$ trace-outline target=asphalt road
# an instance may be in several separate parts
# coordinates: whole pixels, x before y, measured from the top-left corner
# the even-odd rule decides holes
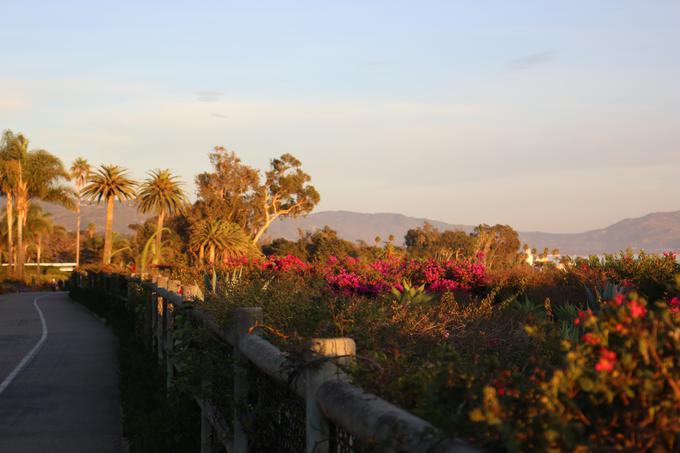
[[[80,306],[70,300],[66,293],[23,293],[0,295],[0,453],[30,453],[47,452],[92,453],[121,452],[121,434],[116,355],[116,340],[109,328]],[[24,367],[16,373],[22,362]]]

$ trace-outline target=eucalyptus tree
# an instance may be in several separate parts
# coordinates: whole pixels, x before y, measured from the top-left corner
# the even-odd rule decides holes
[[[204,263],[206,249],[208,253],[208,260],[209,264],[215,264],[216,254],[220,253],[223,259],[232,256],[242,255],[248,252],[252,246],[248,237],[240,226],[236,224],[219,220],[203,219],[192,226],[190,234],[190,246],[192,250],[198,252],[199,262]]]
[[[138,192],[137,205],[140,212],[144,213],[155,212],[157,215],[157,223],[154,240],[155,242],[155,252],[153,260],[153,264],[158,264],[160,260],[164,222],[166,216],[177,214],[185,214],[189,202],[186,195],[182,187],[184,185],[168,170],[159,170],[157,169],[149,173],[148,177],[141,185]]]
[[[270,169],[264,173],[264,179],[259,171],[242,163],[236,154],[227,150],[223,147],[216,147],[209,157],[215,171],[200,174],[195,178],[198,191],[198,200],[193,209],[193,217],[204,218],[218,218],[238,224],[251,235],[253,244],[257,244],[269,227],[279,218],[290,217],[292,218],[308,214],[318,204],[320,197],[318,192],[310,183],[311,177],[303,171],[301,162],[291,154],[284,154],[270,161]]]
[[[136,193],[135,190],[138,183],[129,177],[126,169],[115,165],[101,165],[97,171],[89,175],[87,185],[83,188],[82,195],[90,200],[99,203],[103,200],[106,202],[106,216],[104,242],[104,246],[102,260],[102,264],[110,264],[111,260],[113,243],[113,232],[112,228],[114,211],[114,202],[117,198],[120,202],[133,199]]]
[[[70,168],[70,176],[75,185],[77,197],[76,202],[76,266],[79,266],[80,262],[80,253],[81,243],[80,239],[81,227],[81,210],[82,190],[86,183],[91,170],[90,164],[88,163],[86,159],[80,157],[74,160]]]

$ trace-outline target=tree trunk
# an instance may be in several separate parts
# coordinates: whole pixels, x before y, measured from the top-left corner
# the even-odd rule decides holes
[[[109,197],[107,200],[106,217],[105,232],[104,243],[103,258],[102,260],[103,264],[111,264],[112,246],[112,225],[113,219],[114,201],[114,197]]]
[[[76,211],[76,268],[79,267],[80,261],[80,230],[81,218],[80,214],[81,202],[81,197],[79,194],[77,198]]]
[[[37,281],[40,285],[41,265],[40,267],[41,262],[42,240],[42,236],[38,236],[37,240],[36,249],[36,255]]]
[[[209,253],[209,261],[210,265],[214,265],[215,259],[215,244],[210,244]]]
[[[17,236],[16,259],[16,272],[18,280],[24,280],[25,251],[23,245],[23,235],[24,213],[22,209],[17,209]]]
[[[153,264],[158,265],[160,261],[162,241],[162,232],[164,221],[164,217],[165,215],[163,211],[161,211],[158,216],[155,241],[155,246],[156,252],[154,257]]]
[[[29,196],[27,183],[20,177],[19,181],[17,185],[16,198],[17,224],[16,268],[17,274],[17,278],[22,281],[25,277],[25,256],[26,252],[23,245],[23,228],[24,228],[29,206]]]
[[[259,240],[261,237],[267,230],[274,221],[280,216],[276,215],[275,215],[270,218],[270,219],[266,221],[262,227],[257,231],[252,241],[253,245],[257,245]]]
[[[14,257],[13,228],[13,205],[12,192],[7,190],[6,195],[6,208],[7,230],[8,259],[8,266],[11,275],[13,272]]]

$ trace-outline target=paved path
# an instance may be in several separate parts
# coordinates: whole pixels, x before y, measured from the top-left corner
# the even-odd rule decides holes
[[[96,453],[121,452],[121,435],[115,338],[109,328],[80,306],[70,300],[66,293],[24,293],[0,295],[0,452]],[[26,365],[12,379],[11,375],[22,362]]]

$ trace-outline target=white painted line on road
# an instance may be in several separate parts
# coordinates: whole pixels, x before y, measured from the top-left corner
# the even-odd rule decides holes
[[[42,334],[40,339],[37,343],[14,369],[4,380],[0,385],[0,395],[6,390],[13,381],[33,359],[46,341],[48,336],[48,329],[44,315],[37,303],[40,299],[48,296],[38,296],[33,300],[33,304],[39,315],[42,326]]]

